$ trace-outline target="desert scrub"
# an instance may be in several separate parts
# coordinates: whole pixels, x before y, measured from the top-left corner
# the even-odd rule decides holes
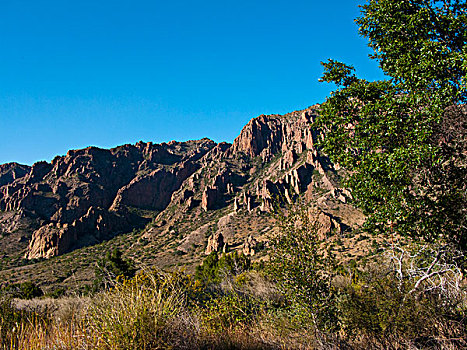
[[[279,214],[278,221],[280,228],[280,234],[272,238],[272,248],[270,252],[270,260],[266,267],[267,272],[272,281],[276,283],[288,301],[291,312],[298,323],[305,322],[314,324],[317,333],[328,333],[338,330],[338,311],[336,307],[336,290],[332,284],[336,271],[337,265],[330,246],[326,246],[323,242],[318,239],[317,228],[310,220],[306,210],[302,208],[290,208],[287,216]]]
[[[217,334],[219,333],[233,330],[237,328],[245,328],[251,325],[251,323],[255,318],[259,310],[259,303],[249,296],[233,291],[225,295],[214,298],[206,302],[204,309],[199,311],[199,316],[202,322],[203,330],[209,334]]]
[[[224,280],[237,276],[251,268],[251,262],[249,258],[241,254],[234,252],[226,254],[224,253],[219,257],[218,253],[214,251],[206,257],[201,265],[197,266],[194,278],[199,281],[205,286],[212,284],[217,284]]]
[[[31,281],[15,284],[11,284],[4,288],[2,288],[1,292],[11,297],[18,298],[26,299],[30,299],[42,296],[44,294],[41,288]]]
[[[184,297],[181,292],[162,283],[157,275],[150,273],[142,273],[129,280],[118,281],[113,289],[99,294],[95,296],[87,312],[87,326],[97,349],[150,349],[167,348],[171,338],[170,325],[183,311],[185,303]]]
[[[436,292],[431,285],[427,289],[414,293],[410,293],[415,283],[406,277],[401,284],[395,275],[388,270],[389,263],[381,259],[377,263],[362,267],[355,268],[352,281],[339,289],[338,308],[340,312],[340,321],[343,336],[356,347],[364,348],[366,343],[378,348],[387,348],[397,344],[401,348],[415,348],[458,349],[465,348],[466,320],[465,295],[460,297],[444,296]]]

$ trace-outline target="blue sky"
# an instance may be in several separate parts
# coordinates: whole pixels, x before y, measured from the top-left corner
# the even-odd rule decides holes
[[[368,59],[369,49],[365,38],[359,37],[357,27],[353,21],[359,14],[358,5],[365,1],[340,0],[332,1],[264,1],[222,0],[212,1],[72,0],[0,0],[0,163],[15,161],[28,164],[65,154],[68,149],[82,148],[91,145],[107,148],[139,141],[167,142],[174,139],[180,141],[208,137],[216,141],[232,142],[249,119],[261,114],[285,113],[324,101],[333,86],[317,82],[322,72],[320,62],[332,58],[354,65],[360,76],[370,80],[383,78],[375,62]]]

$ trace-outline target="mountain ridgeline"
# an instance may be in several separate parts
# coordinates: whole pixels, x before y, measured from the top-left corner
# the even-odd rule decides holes
[[[298,199],[308,201],[310,213],[320,224],[319,232],[323,235],[334,230],[346,230],[362,221],[361,214],[346,203],[351,196],[347,190],[339,187],[340,169],[319,152],[315,145],[320,135],[313,125],[318,106],[284,115],[263,115],[251,120],[232,144],[215,142],[206,138],[201,140],[158,144],[139,142],[134,145],[125,145],[110,149],[91,147],[79,150],[71,150],[64,156],[57,156],[51,163],[38,162],[31,167],[14,163],[0,164],[0,257],[7,258],[18,251],[26,259],[49,258],[110,239],[116,235],[138,229],[144,238],[149,240],[165,235],[176,235],[175,240],[167,248],[182,255],[196,249],[207,252],[224,249],[227,245],[235,249],[243,249],[245,254],[254,254],[260,240],[267,241],[263,234],[273,230],[269,213],[273,210],[275,200],[291,204]]]

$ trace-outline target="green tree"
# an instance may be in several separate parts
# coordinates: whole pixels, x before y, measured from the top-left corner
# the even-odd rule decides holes
[[[322,145],[323,150],[335,161],[349,170],[347,184],[352,190],[357,203],[369,216],[367,227],[377,231],[406,234],[431,240],[442,238],[466,248],[467,204],[466,184],[467,172],[466,149],[467,53],[467,4],[463,1],[399,0],[370,0],[362,9],[362,16],[356,20],[361,34],[369,39],[369,45],[375,51],[371,58],[377,60],[387,79],[371,82],[356,77],[353,67],[333,60],[323,63],[325,70],[321,81],[336,83],[338,87],[322,106],[318,124],[326,133]]]
[[[132,264],[129,260],[123,259],[121,251],[116,247],[112,252],[107,252],[104,262],[104,265],[106,269],[117,277],[118,276],[133,277],[136,271]]]
[[[118,277],[122,277],[130,278],[135,276],[136,270],[131,260],[124,259],[121,252],[117,247],[111,251],[107,252],[104,258],[98,261],[95,271],[95,279],[90,289],[91,292],[97,292],[109,286],[113,286]]]
[[[195,278],[205,284],[211,283],[217,278],[218,270],[219,258],[217,252],[213,251],[204,259],[203,263],[196,267]]]

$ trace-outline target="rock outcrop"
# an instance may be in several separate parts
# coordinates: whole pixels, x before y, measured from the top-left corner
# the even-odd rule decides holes
[[[286,156],[284,160],[286,166],[294,162],[295,153],[301,153],[306,149],[312,149],[317,135],[311,124],[317,114],[316,107],[311,107],[305,111],[295,112],[285,116],[275,115],[267,116],[263,115],[253,119],[244,127],[239,136],[235,139],[230,151],[232,153],[242,153],[252,158],[259,156],[265,161],[269,161],[272,156],[280,151],[284,152]]]
[[[140,142],[135,145],[125,145],[108,150],[91,147],[80,150],[70,150],[66,156],[56,157],[51,163],[39,162],[30,167],[13,163],[2,165],[0,169],[0,211],[16,211],[21,210],[27,215],[44,223],[34,232],[27,254],[28,258],[48,257],[64,253],[87,242],[95,243],[112,236],[124,230],[130,230],[135,223],[126,211],[127,207],[156,210],[164,210],[170,202],[173,192],[178,189],[183,182],[201,166],[197,162],[217,145],[212,140],[204,139],[199,141],[173,142],[158,145]]]
[[[311,224],[315,226],[319,239],[324,240],[328,237],[335,233],[340,234],[342,231],[342,225],[330,214],[324,212],[318,209],[309,209],[308,216]]]
[[[212,187],[209,187],[204,190],[202,195],[201,206],[205,211],[216,209],[221,201],[223,196],[221,190],[216,186]]]
[[[209,237],[207,245],[205,252],[205,255],[208,255],[213,252],[218,252],[225,251],[226,246],[224,240],[224,238],[221,232],[216,232]]]
[[[26,257],[30,259],[38,257],[42,257],[47,258],[65,253],[71,250],[85,245],[94,244],[111,237],[120,232],[126,227],[124,218],[99,208],[90,207],[86,214],[69,224],[51,223],[43,226],[34,232],[32,237]]]
[[[252,237],[254,236],[249,235],[243,244],[242,249],[242,253],[246,256],[251,256],[255,255],[258,243],[255,238]]]
[[[11,183],[18,179],[22,178],[30,172],[31,168],[29,166],[16,163],[8,163],[0,165],[0,187]]]
[[[57,156],[51,163],[39,162],[30,167],[12,163],[0,165],[0,211],[7,213],[21,212],[22,217],[28,217],[37,223],[27,237],[31,237],[26,255],[27,259],[52,257],[86,245],[93,244],[144,225],[155,217],[152,227],[144,235],[151,238],[150,232],[177,237],[182,242],[178,250],[186,255],[207,243],[205,253],[225,250],[227,240],[248,255],[254,255],[257,243],[255,235],[242,236],[236,231],[234,217],[249,216],[256,218],[266,212],[272,212],[277,205],[292,204],[301,196],[312,202],[334,200],[340,203],[348,203],[352,194],[339,186],[337,168],[314,147],[320,136],[312,124],[317,112],[316,105],[305,110],[283,115],[263,115],[251,120],[232,144],[214,142],[208,139],[157,144],[141,142],[109,149],[93,147],[70,151],[64,156]],[[310,216],[319,226],[318,234],[323,238],[342,229],[337,219],[322,208]],[[207,227],[214,226],[221,215],[215,214],[230,205],[227,211],[233,215],[223,227],[208,238]],[[2,222],[2,231],[9,232],[17,225],[17,216],[10,214]],[[194,226],[186,233],[173,223],[187,221]]]
[[[171,200],[173,192],[179,188],[182,182],[194,172],[198,168],[194,163],[187,161],[168,171],[164,169],[158,169],[153,171],[146,175],[139,175],[132,180],[126,185],[119,189],[114,200],[110,210],[117,211],[122,205],[145,209],[161,210],[165,209]]]

